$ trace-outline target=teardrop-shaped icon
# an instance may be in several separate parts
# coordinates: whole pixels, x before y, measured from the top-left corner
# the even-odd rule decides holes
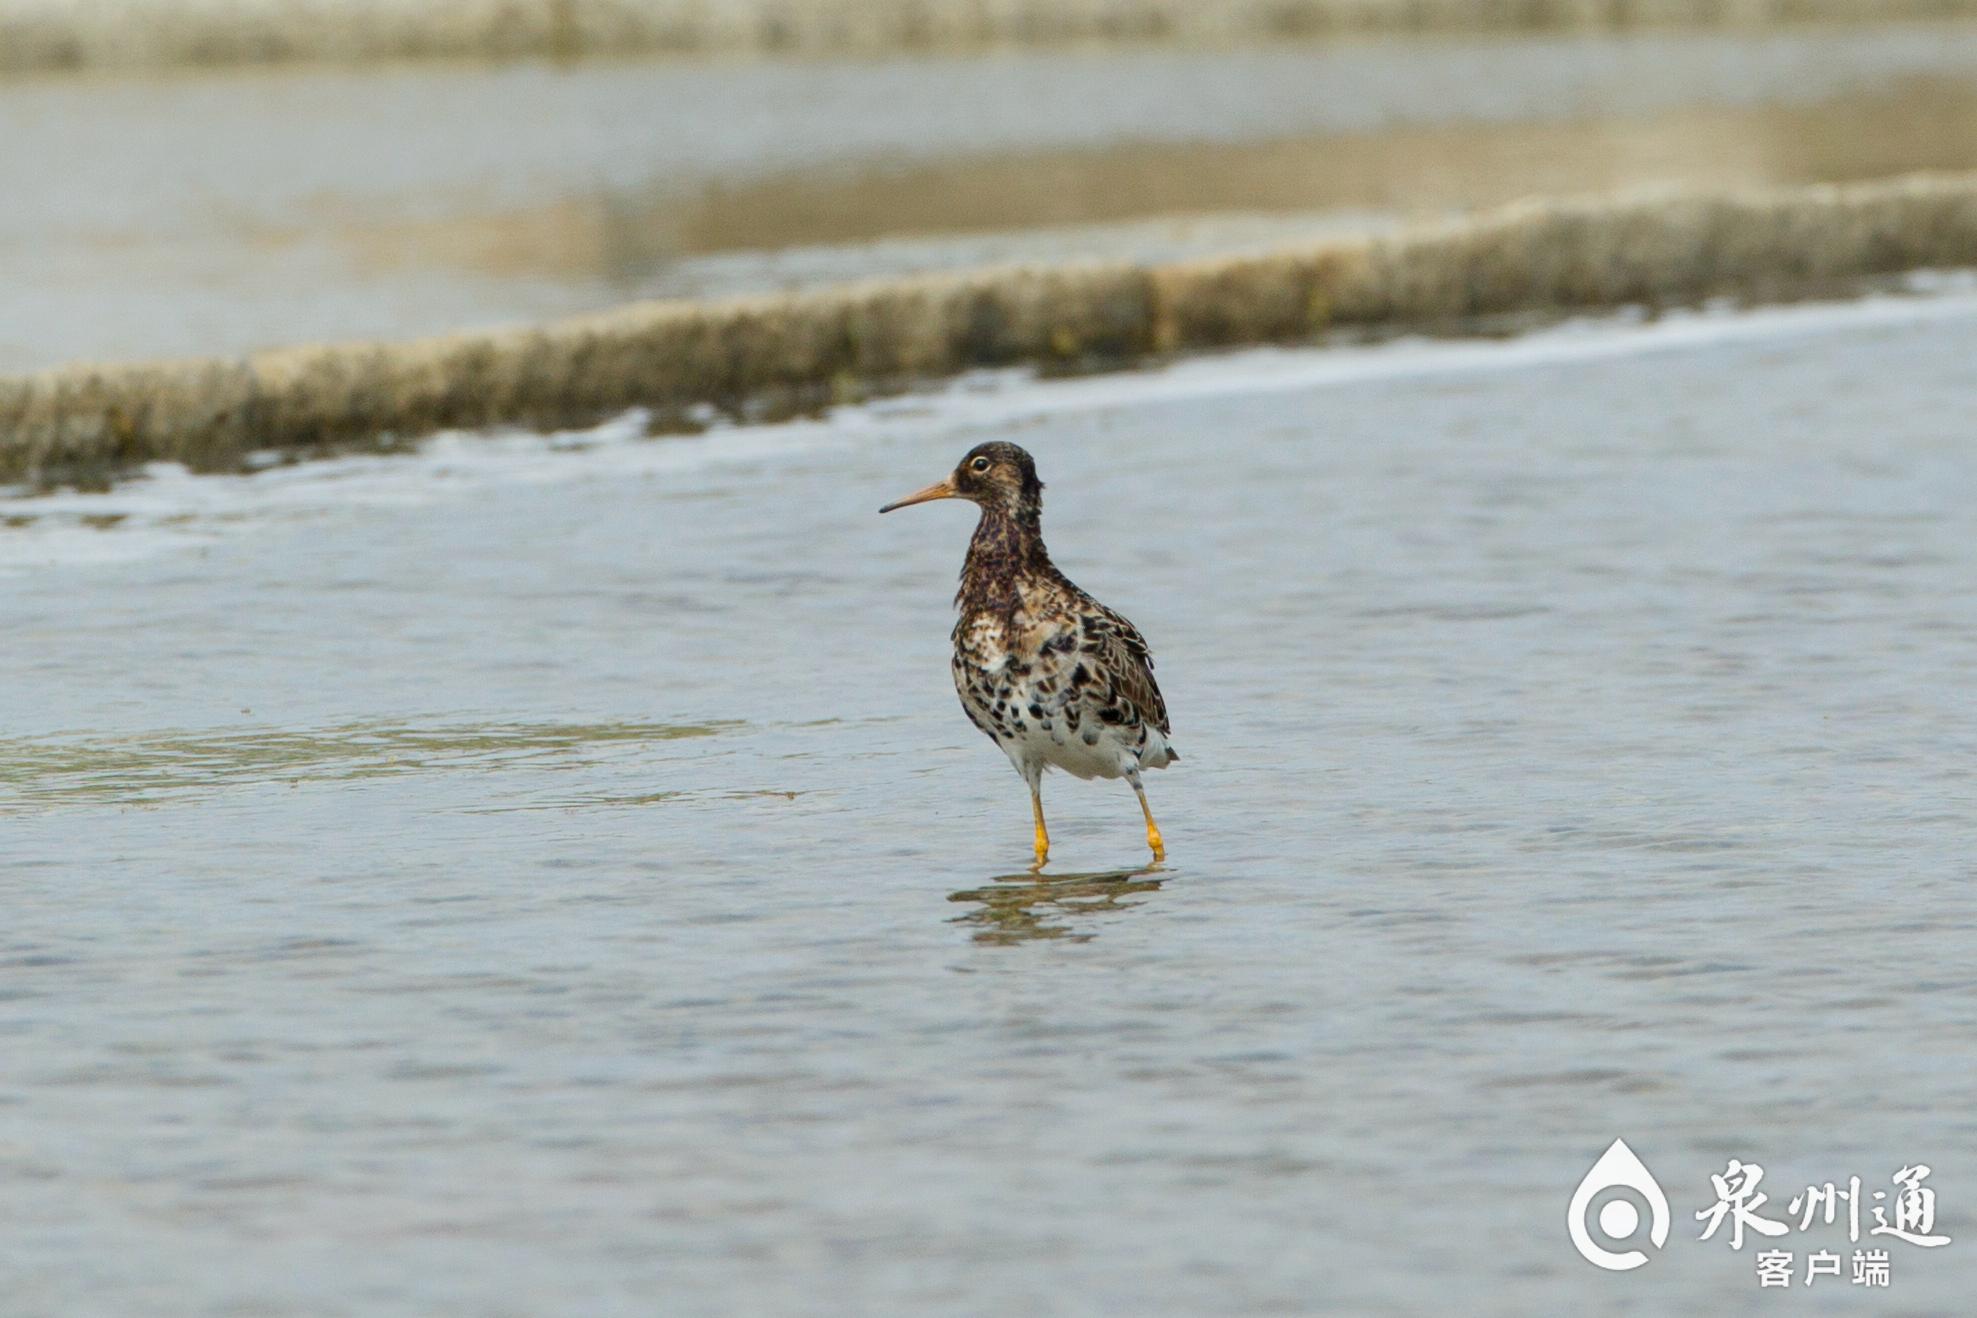
[[[1647,1202],[1651,1215],[1649,1237],[1656,1249],[1664,1246],[1669,1232],[1670,1212],[1668,1201],[1652,1174],[1621,1138],[1616,1138],[1590,1169],[1573,1194],[1568,1211],[1568,1230],[1574,1246],[1588,1262],[1608,1271],[1628,1271],[1644,1265],[1650,1257],[1642,1250],[1609,1251],[1594,1241],[1587,1227],[1587,1212],[1594,1197],[1604,1190],[1620,1187],[1635,1189]],[[1617,1199],[1606,1204],[1600,1215],[1602,1228],[1610,1237],[1623,1238],[1631,1235],[1639,1226],[1639,1215],[1629,1200]]]

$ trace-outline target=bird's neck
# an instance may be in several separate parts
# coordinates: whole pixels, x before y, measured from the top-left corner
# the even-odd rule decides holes
[[[970,542],[956,603],[966,612],[1013,613],[1021,601],[1020,585],[1023,579],[1052,575],[1056,573],[1042,539],[1039,508],[1029,507],[1013,510],[985,506]]]

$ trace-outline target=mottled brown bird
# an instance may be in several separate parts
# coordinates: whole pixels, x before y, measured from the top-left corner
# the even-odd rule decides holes
[[[1040,798],[1040,779],[1045,768],[1060,768],[1080,778],[1127,778],[1138,797],[1155,861],[1164,859],[1164,843],[1146,799],[1140,771],[1161,768],[1180,758],[1169,742],[1170,724],[1147,644],[1133,624],[1074,585],[1051,562],[1040,531],[1042,486],[1030,454],[1015,444],[991,441],[972,449],[946,479],[880,509],[880,513],[933,500],[960,498],[976,503],[981,511],[961,574],[951,670],[962,705],[973,723],[1000,746],[1031,789],[1036,865],[1046,862],[1049,842]]]

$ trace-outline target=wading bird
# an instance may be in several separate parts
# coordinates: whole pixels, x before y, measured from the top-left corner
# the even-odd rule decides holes
[[[1039,868],[1047,859],[1049,842],[1039,793],[1042,772],[1052,766],[1084,779],[1125,777],[1134,789],[1145,817],[1147,842],[1156,861],[1165,859],[1163,840],[1147,801],[1140,773],[1180,759],[1169,743],[1170,723],[1146,642],[1132,623],[1079,589],[1052,564],[1040,528],[1042,486],[1030,454],[1015,444],[991,441],[972,449],[946,479],[879,509],[883,513],[922,502],[960,497],[981,508],[955,596],[959,617],[952,634],[952,673],[962,706],[973,723],[1000,746],[1029,787],[1033,809],[1035,858]]]

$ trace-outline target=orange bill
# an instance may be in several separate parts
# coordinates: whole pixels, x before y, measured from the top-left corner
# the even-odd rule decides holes
[[[882,514],[901,508],[925,502],[959,497],[949,477],[881,508],[878,510]]]

